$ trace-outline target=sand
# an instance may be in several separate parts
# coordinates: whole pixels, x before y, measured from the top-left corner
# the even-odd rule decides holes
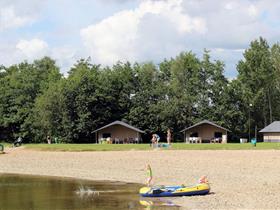
[[[155,178],[155,184],[192,184],[197,183],[198,178],[203,175],[207,175],[211,184],[211,194],[204,196],[183,197],[175,199],[175,202],[181,205],[183,209],[280,209],[280,151],[276,150],[253,151],[231,151],[227,150],[223,151],[196,151],[186,150],[182,151],[166,150],[136,151],[104,152],[53,152],[33,151],[20,148],[8,149],[6,154],[0,156],[0,173],[13,173],[81,178],[95,180],[107,180],[140,183],[144,183],[146,178],[145,166],[148,162],[152,167]]]

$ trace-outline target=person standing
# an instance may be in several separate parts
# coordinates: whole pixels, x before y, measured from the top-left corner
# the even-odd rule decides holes
[[[158,134],[154,134],[156,140],[156,144],[158,144],[160,140],[160,136]]]
[[[167,141],[168,145],[171,145],[171,131],[168,127],[167,134]]]
[[[156,138],[155,134],[152,134],[151,145],[152,148],[155,148],[156,142]]]
[[[152,133],[152,138],[151,143],[152,141],[152,147],[154,148],[158,148],[159,144],[158,145],[160,138],[160,136],[158,134],[154,133],[153,135]]]
[[[151,185],[152,180],[153,178],[151,166],[148,164],[146,167],[147,173],[147,177],[148,175],[146,183],[149,188]]]
[[[17,140],[13,143],[13,146],[16,147],[21,146],[22,142],[22,138],[20,135]]]
[[[49,135],[47,137],[47,143],[50,144],[51,144],[51,139]]]

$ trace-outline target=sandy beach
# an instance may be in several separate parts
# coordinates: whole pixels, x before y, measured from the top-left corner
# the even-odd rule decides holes
[[[5,155],[0,155],[0,173],[12,173],[69,177],[80,178],[94,180],[107,180],[140,183],[144,183],[146,178],[145,166],[148,162],[152,167],[155,178],[155,184],[195,184],[201,175],[207,175],[211,184],[211,193],[205,196],[185,197],[178,198],[174,201],[181,205],[183,209],[280,209],[280,151],[276,150],[252,151],[190,151],[159,150],[147,151],[96,152],[53,152],[33,151],[20,148],[8,148]]]

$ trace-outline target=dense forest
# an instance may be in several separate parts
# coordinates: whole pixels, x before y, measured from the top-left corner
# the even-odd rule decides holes
[[[119,62],[110,67],[102,67],[91,63],[90,59],[81,59],[69,70],[67,78],[62,75],[59,68],[53,59],[46,57],[31,63],[25,62],[7,67],[0,65],[0,140],[12,141],[19,136],[23,136],[24,142],[46,142],[46,135],[56,136],[65,142],[71,143],[94,142],[94,130],[108,123],[118,120],[124,121],[145,131],[147,139],[153,131],[165,136],[166,128],[171,128],[176,140],[183,140],[180,130],[201,120],[207,119],[231,130],[230,137],[232,142],[241,136],[248,135],[250,126],[251,135],[254,135],[255,129],[259,130],[273,121],[280,119],[280,44],[275,44],[270,47],[265,39],[260,38],[251,42],[249,47],[243,54],[244,58],[237,63],[238,76],[234,79],[230,80],[224,76],[224,65],[222,61],[212,59],[209,51],[205,50],[203,58],[199,58],[193,52],[183,52],[174,58],[166,59],[157,65],[153,63],[123,63]]]

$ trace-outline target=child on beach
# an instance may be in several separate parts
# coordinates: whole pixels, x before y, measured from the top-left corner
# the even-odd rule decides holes
[[[148,176],[146,183],[149,188],[151,185],[152,179],[153,179],[151,166],[148,164],[146,168],[147,172],[147,176]]]
[[[208,181],[207,176],[203,175],[205,176],[200,177],[199,182],[200,184],[207,183],[208,183]]]

